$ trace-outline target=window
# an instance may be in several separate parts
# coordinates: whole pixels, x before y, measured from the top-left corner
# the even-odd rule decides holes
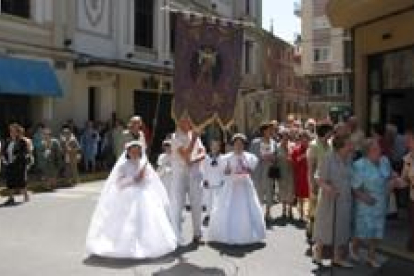
[[[345,68],[348,69],[352,69],[353,64],[353,48],[352,41],[347,40],[345,41],[344,42],[344,52]]]
[[[289,76],[287,76],[287,87],[291,87],[293,83],[292,82],[292,78],[289,74]]]
[[[324,78],[320,80],[321,84],[321,92],[320,90],[321,95],[325,96],[326,94],[327,96],[328,86],[328,82],[326,78]]]
[[[342,94],[348,95],[350,91],[350,80],[349,76],[344,76],[343,79],[342,84],[343,84],[342,88],[343,86]]]
[[[327,89],[327,80],[322,78],[323,79],[317,79],[312,81],[311,84],[311,91],[312,95],[319,96],[326,95]]]
[[[175,38],[176,30],[175,32],[176,26],[177,17],[176,13],[170,13],[170,50],[173,54],[175,50]]]
[[[313,30],[323,29],[330,28],[330,26],[328,18],[325,16],[321,17],[318,17],[314,18],[313,23]]]
[[[330,57],[330,49],[326,47],[322,48],[315,48],[314,51],[314,62],[325,62],[329,61]]]
[[[246,40],[245,43],[245,73],[247,74],[251,74],[252,72],[252,67],[253,49],[253,42],[251,41]]]
[[[134,35],[135,45],[147,48],[153,48],[153,43],[154,21],[154,0],[135,0],[135,30]]]
[[[314,81],[312,81],[311,84],[311,95],[318,95],[320,92],[320,82],[316,80]]]
[[[245,0],[245,11],[246,15],[250,15],[251,13],[251,5],[250,1],[252,0]]]
[[[89,87],[88,92],[88,119],[92,121],[96,120],[97,102],[97,88],[95,87]]]
[[[337,95],[342,95],[343,93],[343,81],[341,77],[338,77],[336,81],[336,89],[337,87],[336,91]]]
[[[333,78],[329,78],[327,82],[327,94],[330,95],[335,95],[336,91],[335,93],[335,86],[336,82],[334,81],[337,79]]]
[[[25,18],[30,18],[30,0],[1,0],[1,12],[7,14],[9,14]]]

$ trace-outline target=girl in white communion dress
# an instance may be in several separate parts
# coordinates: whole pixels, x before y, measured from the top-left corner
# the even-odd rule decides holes
[[[225,172],[226,176],[224,186],[212,210],[208,232],[208,240],[228,244],[233,244],[240,245],[257,243],[264,240],[266,231],[265,226],[264,215],[252,180],[251,175],[258,162],[258,158],[254,155],[244,151],[245,144],[247,139],[243,134],[236,134],[232,139],[234,150],[224,157],[224,162],[226,167]]]
[[[91,221],[86,243],[87,254],[116,258],[128,258],[137,259],[156,258],[174,251],[177,246],[177,240],[170,221],[168,196],[158,175],[151,166],[143,152],[142,147],[139,141],[133,141],[126,144],[126,151],[117,162],[105,184]]]

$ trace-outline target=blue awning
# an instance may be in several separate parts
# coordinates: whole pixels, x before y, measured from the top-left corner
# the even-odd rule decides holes
[[[43,96],[62,97],[63,92],[53,68],[47,62],[16,58],[2,57],[0,59],[0,94],[24,95],[33,96]]]

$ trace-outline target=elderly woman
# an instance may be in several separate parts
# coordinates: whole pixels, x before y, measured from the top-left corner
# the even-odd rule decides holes
[[[65,177],[69,184],[76,184],[80,182],[78,168],[78,163],[81,157],[81,150],[80,145],[78,141],[75,136],[68,127],[63,127],[60,142],[61,146],[65,165],[64,168],[64,173]]]
[[[44,128],[43,132],[42,141],[41,145],[38,150],[39,152],[39,165],[41,169],[42,173],[45,178],[48,190],[52,190],[56,188],[58,175],[62,165],[63,158],[61,146],[58,140],[52,137],[52,131],[48,128]]]
[[[414,128],[411,128],[406,131],[406,141],[409,152],[404,158],[404,161],[402,173],[402,178],[404,182],[402,186],[410,186],[410,204],[409,208],[410,232],[410,237],[408,243],[408,249],[410,252],[414,252]]]
[[[358,252],[360,240],[368,241],[369,248],[368,253],[368,264],[375,268],[379,267],[375,257],[375,251],[378,240],[382,239],[384,235],[385,220],[387,211],[387,201],[390,188],[389,181],[392,175],[392,170],[388,158],[382,155],[381,148],[376,139],[367,139],[362,145],[362,158],[354,163],[353,188],[355,197],[354,214],[354,238],[350,248],[350,256],[357,261],[359,260]]]
[[[27,191],[26,178],[26,171],[28,162],[27,155],[29,151],[26,141],[20,136],[21,126],[15,123],[9,125],[10,137],[6,142],[2,149],[2,162],[4,166],[6,182],[6,186],[8,190],[8,200],[3,204],[6,206],[15,205],[14,193],[16,189],[24,195],[24,201],[29,201],[29,196]]]
[[[330,152],[331,148],[329,144],[330,136],[332,131],[332,127],[330,123],[324,122],[320,122],[316,127],[316,133],[317,137],[312,141],[310,142],[308,150],[307,149],[308,182],[310,186],[310,196],[308,214],[309,220],[307,228],[307,238],[311,240],[314,223],[316,209],[318,201],[319,188],[316,177],[317,176],[324,159],[327,153]]]
[[[277,146],[276,142],[272,139],[273,129],[273,124],[271,122],[263,123],[260,127],[261,138],[254,139],[249,150],[259,158],[259,162],[256,169],[253,174],[253,178],[255,183],[257,192],[261,203],[266,205],[266,209],[265,216],[268,221],[270,218],[270,210],[273,203],[274,190],[274,186],[275,180],[269,177],[269,170],[276,160],[276,156]]]
[[[319,200],[317,208],[314,228],[313,239],[315,243],[313,250],[313,258],[315,263],[321,264],[323,248],[324,245],[330,245],[334,246],[333,265],[349,268],[353,266],[343,258],[343,247],[348,244],[351,232],[352,183],[352,163],[353,145],[348,135],[344,136],[335,136],[332,141],[333,151],[326,156],[318,173],[317,182],[320,187]]]
[[[290,219],[293,217],[292,211],[292,207],[295,200],[295,191],[293,173],[293,161],[291,156],[294,144],[290,141],[289,132],[288,130],[281,130],[281,140],[278,146],[277,153],[278,161],[277,159],[280,170],[280,179],[278,180],[279,188],[279,196],[282,203],[282,216],[285,217],[287,213]]]

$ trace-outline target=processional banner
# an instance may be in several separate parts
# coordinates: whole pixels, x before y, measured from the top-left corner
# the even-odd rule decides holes
[[[240,79],[243,36],[242,28],[238,25],[222,22],[208,18],[198,18],[194,16],[186,17],[177,13],[175,45],[174,95],[173,115],[176,120],[184,116],[188,116],[196,127],[202,127],[216,120],[223,128],[232,123],[236,104]]]

